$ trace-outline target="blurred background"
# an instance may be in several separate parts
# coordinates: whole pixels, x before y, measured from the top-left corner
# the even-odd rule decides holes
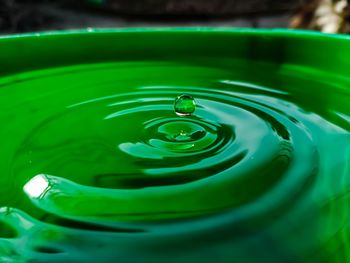
[[[201,26],[234,27],[275,28],[298,28],[316,30],[329,33],[349,33],[349,5],[347,0],[73,0],[0,0],[0,34],[7,34],[27,32],[97,27],[102,28],[177,26]]]

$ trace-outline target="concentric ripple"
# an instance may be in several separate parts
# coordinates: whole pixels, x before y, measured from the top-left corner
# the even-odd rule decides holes
[[[3,212],[3,238],[23,236],[21,229],[27,227],[23,222],[27,220],[33,235],[31,247],[36,253],[63,254],[68,250],[74,254],[95,243],[79,244],[84,237],[96,236],[106,251],[118,250],[121,255],[130,257],[132,251],[148,240],[158,249],[149,255],[158,262],[164,259],[160,248],[181,250],[186,242],[203,240],[208,243],[221,244],[223,249],[231,247],[228,258],[233,258],[246,249],[257,248],[253,239],[263,241],[268,234],[286,246],[302,231],[309,235],[308,240],[297,248],[298,254],[304,257],[321,246],[318,235],[330,240],[343,226],[343,220],[337,220],[334,214],[323,212],[323,206],[342,206],[342,202],[330,201],[329,196],[346,198],[346,178],[348,174],[350,134],[348,128],[349,112],[339,111],[336,104],[321,104],[323,96],[313,93],[321,85],[330,85],[294,73],[292,69],[283,69],[267,78],[261,77],[271,73],[274,65],[255,66],[261,72],[244,77],[239,61],[232,61],[229,67],[203,67],[173,63],[145,62],[102,64],[33,72],[32,77],[13,82],[11,78],[2,80],[7,88],[0,91],[10,98],[21,92],[21,97],[11,104],[3,102],[0,118],[10,126],[2,131],[2,143],[6,150],[7,158],[2,158],[1,171],[7,175],[1,183],[11,188],[2,188],[4,196],[0,201],[7,210]],[[195,112],[188,116],[178,116],[174,111],[174,99],[184,93],[193,96],[197,104]],[[46,247],[37,229],[44,226],[53,232],[54,240]],[[320,230],[319,224],[324,221],[329,222],[329,228]],[[335,96],[345,96],[330,86],[329,91]],[[152,251],[151,245],[142,245],[142,251]],[[314,100],[311,104],[303,99],[311,94]],[[334,181],[334,188],[329,192],[326,185]],[[80,241],[72,245],[71,236]],[[266,255],[262,262],[269,262],[270,257]],[[220,238],[213,238],[214,233],[220,233]],[[25,218],[16,226],[19,217]],[[117,237],[123,237],[123,246]],[[302,90],[297,85],[309,87]],[[285,248],[276,244],[277,250]],[[342,218],[350,218],[346,212]],[[5,140],[7,134],[12,140]]]

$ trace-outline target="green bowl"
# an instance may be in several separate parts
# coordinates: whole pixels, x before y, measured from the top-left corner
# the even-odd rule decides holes
[[[350,90],[350,36],[328,35],[305,31],[215,28],[152,28],[154,29],[90,30],[38,33],[0,37],[0,216],[0,261],[9,262],[253,262],[350,262],[349,238]]]

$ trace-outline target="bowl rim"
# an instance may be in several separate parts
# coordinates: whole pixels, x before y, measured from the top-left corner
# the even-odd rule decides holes
[[[182,33],[186,34],[197,33],[214,34],[219,33],[251,35],[271,37],[282,37],[280,36],[288,37],[321,39],[321,38],[350,40],[350,35],[342,34],[333,34],[310,30],[291,29],[285,28],[266,29],[258,28],[245,28],[223,27],[141,27],[119,28],[88,28],[46,31],[24,33],[20,33],[0,35],[0,41],[6,39],[29,38],[33,38],[53,36],[89,35],[110,34],[130,34],[145,33],[149,34],[156,33],[167,33],[165,34]]]

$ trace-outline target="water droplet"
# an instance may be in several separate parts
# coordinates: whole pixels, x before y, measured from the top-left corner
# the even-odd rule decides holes
[[[174,135],[174,139],[177,141],[186,141],[190,139],[191,138],[187,133],[182,130],[181,129],[180,133]]]
[[[179,96],[175,99],[174,107],[175,113],[179,116],[189,116],[194,112],[196,107],[196,103],[193,97],[189,95],[184,94]]]

